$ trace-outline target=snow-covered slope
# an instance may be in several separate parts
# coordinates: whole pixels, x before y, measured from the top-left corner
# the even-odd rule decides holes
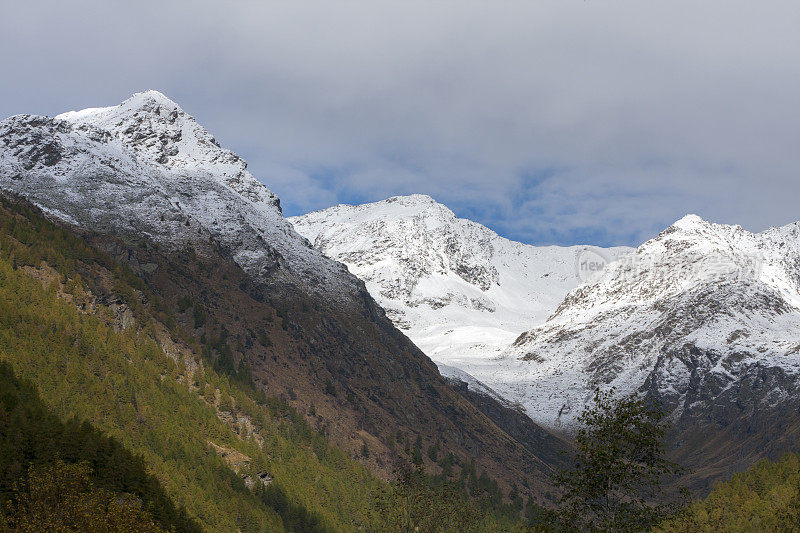
[[[509,399],[522,402],[532,419],[548,427],[569,426],[589,398],[595,384],[614,387],[621,393],[641,390],[662,399],[679,420],[713,419],[724,427],[739,412],[787,408],[794,412],[800,396],[800,223],[753,234],[737,226],[712,224],[690,214],[621,260],[607,266],[602,275],[570,292],[550,319],[524,334],[504,353],[488,383]]]
[[[346,264],[351,271],[366,282],[368,290],[384,308],[391,319],[426,353],[438,364],[443,374],[457,377],[451,367],[466,371],[490,387],[496,386],[488,377],[493,366],[492,360],[521,333],[535,324],[543,322],[555,309],[568,291],[577,286],[588,271],[586,261],[602,262],[628,252],[628,248],[605,249],[594,247],[536,247],[505,239],[480,224],[456,217],[448,208],[425,195],[411,195],[358,206],[342,205],[290,219],[296,229],[325,254]]]
[[[55,216],[79,226],[105,233],[149,238],[168,247],[179,247],[196,241],[212,241],[226,249],[244,269],[264,280],[289,283],[301,282],[315,290],[339,296],[358,290],[359,283],[345,268],[313,249],[283,217],[278,198],[247,171],[245,162],[234,153],[221,147],[214,138],[174,102],[157,91],[138,93],[120,105],[65,113],[54,118],[21,114],[0,122],[0,187],[23,196]]]

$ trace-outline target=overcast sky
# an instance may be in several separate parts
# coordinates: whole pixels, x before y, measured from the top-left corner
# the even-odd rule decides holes
[[[67,110],[116,104],[138,91],[155,88],[178,102],[225,145],[245,157],[253,174],[280,196],[287,216],[342,203],[363,203],[401,194],[428,193],[462,216],[481,222],[507,237],[535,244],[639,244],[690,211],[716,222],[733,223],[755,231],[800,219],[800,1],[553,1],[251,2],[39,2],[2,2],[0,14],[0,116],[22,113],[53,115]]]

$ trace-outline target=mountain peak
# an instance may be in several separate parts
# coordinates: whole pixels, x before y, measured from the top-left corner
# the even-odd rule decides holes
[[[169,116],[171,114],[185,114],[178,104],[157,90],[148,90],[136,93],[120,104],[112,106],[71,111],[57,115],[56,118],[74,123],[85,123],[90,122],[95,124],[99,122],[104,123],[113,119],[118,120],[142,113],[153,115]]]
[[[118,107],[125,110],[129,110],[135,112],[145,112],[165,115],[173,112],[184,113],[178,104],[159,91],[155,90],[147,90],[147,91],[136,93],[121,103]]]
[[[422,215],[426,217],[432,217],[438,220],[447,220],[454,222],[457,218],[453,212],[445,205],[436,201],[434,198],[426,194],[410,194],[412,195],[394,196],[384,200],[369,204],[364,204],[355,208],[384,214],[402,218],[407,217],[414,217]]]
[[[437,204],[436,200],[427,194],[422,194],[414,193],[416,194],[395,196],[389,198],[383,201],[385,203],[398,203],[409,206],[416,205],[430,205]]]
[[[178,108],[178,104],[159,91],[152,89],[136,93],[123,103],[132,102],[156,102],[161,105],[166,105],[174,108]]]
[[[322,218],[333,217],[337,219],[343,216],[352,219],[351,222],[361,221],[394,220],[418,218],[450,223],[456,222],[457,218],[451,210],[427,194],[412,194],[395,196],[379,201],[357,205],[340,204],[331,208],[321,210],[305,215],[306,220],[312,215],[316,218]],[[295,217],[296,220],[304,217]]]
[[[687,214],[672,224],[672,227],[676,227],[684,230],[695,229],[708,223],[705,220],[699,216],[695,214]]]
[[[182,246],[188,242],[218,242],[228,247],[241,267],[260,276],[269,271],[271,278],[304,284],[313,279],[320,291],[340,292],[353,289],[354,279],[340,275],[343,267],[314,252],[283,217],[278,197],[251,175],[244,160],[218,143],[198,122],[162,93],[152,90],[137,93],[118,105],[73,111],[54,117],[24,116],[4,123],[0,130],[0,187],[23,195],[41,208],[74,224],[100,232],[141,236],[169,246]]]
[[[133,150],[141,160],[167,167],[188,177],[211,176],[250,200],[280,212],[279,202],[276,196],[253,177],[247,170],[246,162],[229,150],[222,148],[215,138],[177,104],[159,91],[149,90],[135,94],[120,104],[114,106],[71,111],[55,117],[70,123],[77,129],[99,129],[121,142],[129,150]]]
[[[457,217],[445,206],[425,194],[413,194],[357,206],[339,206],[289,219],[300,233],[328,256],[346,263],[350,271],[365,281],[368,290],[386,310],[388,316],[422,349],[435,361],[444,365],[440,370],[453,376],[447,365],[470,373],[479,372],[481,381],[497,379],[486,373],[486,358],[497,354],[531,325],[543,322],[568,292],[580,283],[581,274],[576,267],[580,258],[588,250],[601,257],[615,257],[628,249],[603,250],[593,247],[535,247],[503,238],[479,223]]]

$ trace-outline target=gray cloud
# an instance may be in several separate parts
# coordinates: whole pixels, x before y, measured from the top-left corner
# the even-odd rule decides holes
[[[800,5],[795,2],[685,1],[638,1],[611,2],[176,2],[172,3],[44,2],[4,6],[0,15],[0,115],[30,112],[51,115],[68,109],[114,104],[136,90],[158,88],[177,101],[223,142],[249,160],[251,171],[280,195],[290,215],[343,202],[375,200],[394,194],[424,192],[511,237],[531,242],[636,244],[687,212],[754,230],[798,220],[800,144],[800,31]]]

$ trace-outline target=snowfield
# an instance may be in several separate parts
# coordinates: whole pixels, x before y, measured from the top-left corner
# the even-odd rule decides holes
[[[533,419],[549,427],[569,426],[590,397],[595,386],[613,386],[621,393],[645,390],[667,402],[676,417],[700,414],[707,405],[692,401],[704,388],[718,398],[754,376],[775,371],[786,378],[786,383],[776,383],[772,390],[747,390],[759,396],[759,403],[779,401],[788,385],[800,371],[800,223],[755,234],[738,227],[710,223],[690,214],[616,263],[609,264],[601,276],[571,291],[550,319],[527,332],[502,353],[493,377],[486,383],[502,382],[496,389],[510,399],[522,402]]]
[[[800,223],[754,235],[737,226],[715,225],[690,214],[639,248],[535,247],[507,240],[481,225],[457,217],[444,206],[421,194],[357,206],[342,205],[290,219],[298,231],[328,256],[343,262],[360,278],[398,326],[438,364],[442,373],[495,393],[524,408],[534,421],[548,428],[570,430],[596,386],[613,387],[621,394],[640,391],[656,396],[671,409],[674,417],[699,416],[728,393],[738,402],[751,381],[775,381],[772,390],[755,391],[754,401],[774,406],[791,396],[800,366]]]
[[[365,281],[367,288],[399,328],[437,364],[444,375],[455,377],[452,368],[460,369],[490,387],[502,386],[496,379],[496,358],[524,331],[545,321],[571,289],[593,273],[585,263],[608,262],[633,250],[625,247],[606,249],[588,246],[557,247],[553,246],[535,247],[506,239],[480,224],[456,217],[448,208],[425,195],[411,195],[358,206],[342,205],[290,219],[297,230],[325,254],[346,264],[350,271]]]

